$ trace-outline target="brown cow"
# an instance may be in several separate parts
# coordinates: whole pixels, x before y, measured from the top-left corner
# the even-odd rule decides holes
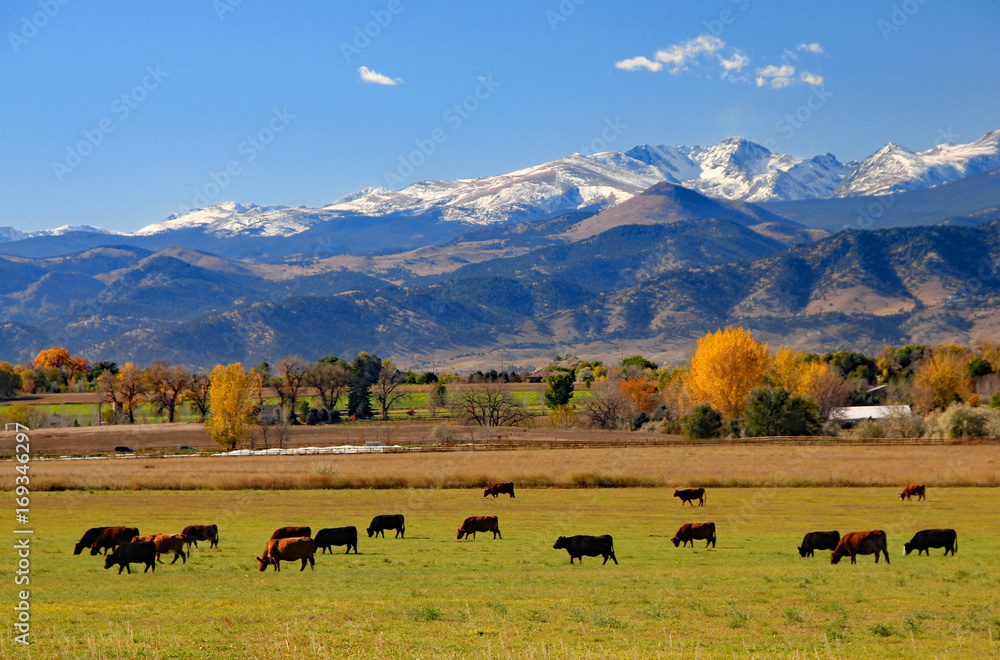
[[[685,489],[675,490],[674,495],[672,496],[680,498],[682,502],[682,507],[687,501],[693,508],[693,500],[699,500],[699,506],[703,506],[706,498],[705,492],[705,488],[692,488],[690,489]]]
[[[515,498],[514,491],[514,482],[495,482],[484,490],[484,497],[492,495],[496,498],[501,494],[509,494],[511,498]]]
[[[716,544],[716,527],[714,522],[703,522],[699,523],[687,523],[681,526],[671,541],[677,547],[683,542],[685,546],[689,541],[694,548],[693,540],[706,540],[706,549],[710,545],[714,548]]]
[[[98,538],[91,546],[91,556],[97,555],[102,549],[114,550],[118,546],[125,543],[131,542],[134,537],[139,535],[138,528],[132,527],[108,527],[103,530]]]
[[[886,564],[890,563],[887,547],[886,533],[882,530],[873,530],[860,532],[851,532],[844,535],[831,554],[831,564],[837,564],[842,557],[850,556],[852,565],[856,563],[856,555],[864,555],[875,554],[875,563],[879,563],[879,553],[885,554]]]
[[[185,541],[183,535],[173,534],[153,534],[140,537],[136,537],[131,541],[136,542],[151,542],[155,544],[156,550],[156,558],[161,564],[164,563],[159,556],[164,553],[171,552],[175,555],[170,564],[174,564],[179,557],[186,563],[186,556],[183,548]]]
[[[259,571],[264,571],[268,565],[273,565],[276,571],[280,571],[280,561],[290,561],[301,560],[300,572],[306,567],[307,563],[314,569],[315,563],[314,557],[315,547],[314,539],[308,537],[272,539],[267,542],[262,557],[257,557]]]
[[[74,555],[78,555],[82,552],[84,548],[90,548],[93,544],[100,536],[107,527],[97,527],[88,529],[74,547]]]
[[[311,527],[307,526],[291,526],[278,528],[271,536],[271,540],[288,538],[307,537],[311,537]]]
[[[911,484],[906,486],[900,496],[900,500],[910,500],[914,495],[918,496],[918,501],[925,499],[925,484]]]
[[[210,548],[218,547],[218,527],[214,524],[208,525],[189,525],[182,530],[181,535],[187,545],[188,554],[190,551],[192,543],[198,548],[197,541],[210,541]]]
[[[473,516],[465,519],[458,531],[457,537],[460,541],[463,537],[467,538],[470,533],[475,540],[476,532],[492,532],[495,540],[498,536],[502,539],[498,525],[498,516]]]

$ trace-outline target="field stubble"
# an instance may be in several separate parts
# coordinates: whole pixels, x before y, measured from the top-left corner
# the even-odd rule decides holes
[[[496,451],[420,452],[350,455],[153,458],[142,457],[89,460],[37,461],[32,464],[32,490],[258,489],[457,488],[481,486],[499,480],[513,480],[521,487],[548,487],[815,486],[884,486],[926,482],[931,489],[940,486],[994,486],[1000,484],[1000,445],[910,446],[845,446],[721,445],[686,447],[638,447]],[[11,489],[15,474],[12,469],[0,471],[0,487]]]

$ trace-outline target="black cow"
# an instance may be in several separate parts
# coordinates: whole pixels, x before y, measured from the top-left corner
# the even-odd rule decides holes
[[[146,565],[144,573],[151,569],[155,572],[156,548],[156,543],[143,541],[124,543],[116,547],[114,551],[107,555],[105,563],[105,569],[111,568],[115,563],[119,565],[119,575],[123,568],[130,574],[130,563],[142,563]]]
[[[316,548],[322,548],[324,554],[329,549],[332,554],[332,546],[337,546],[346,545],[347,547],[345,554],[350,552],[352,546],[356,555],[357,553],[357,528],[354,526],[334,528],[327,528],[319,530],[314,540]]]
[[[838,530],[824,532],[820,531],[807,533],[804,537],[802,543],[798,548],[799,553],[801,557],[813,557],[815,550],[834,550],[839,542],[841,537]]]
[[[913,549],[918,549],[918,556],[923,552],[929,553],[929,548],[944,548],[946,557],[950,552],[953,556],[957,550],[957,532],[953,529],[930,529],[917,532],[909,542],[904,544],[904,554],[909,555]]]
[[[100,537],[107,527],[95,527],[87,530],[75,546],[73,555],[79,555],[86,548],[90,548]]]
[[[579,559],[582,565],[582,556],[603,556],[604,560],[602,564],[606,564],[609,558],[613,560],[616,565],[618,564],[614,551],[612,536],[608,535],[596,536],[579,535],[569,537],[559,536],[552,549],[566,549],[570,556],[572,565],[574,559]]]
[[[369,538],[380,534],[384,539],[384,529],[396,530],[396,534],[395,538],[405,537],[405,527],[404,516],[400,514],[392,515],[378,515],[373,518],[369,526],[366,530]]]

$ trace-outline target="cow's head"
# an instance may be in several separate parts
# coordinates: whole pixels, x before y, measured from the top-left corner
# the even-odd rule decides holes
[[[680,496],[680,492],[679,490],[675,490],[673,495],[674,497],[678,497]]]
[[[97,542],[96,542],[90,546],[91,548],[90,554],[91,556],[95,556],[97,555],[99,551]]]
[[[798,550],[800,557],[806,557],[808,553],[808,552],[804,547],[800,546],[799,545]]]
[[[834,550],[831,554],[831,564],[838,564],[843,555]]]
[[[374,533],[374,529],[370,527],[366,529],[369,538],[371,538],[372,537]]]
[[[458,529],[457,538],[457,539],[461,540],[463,536],[465,528],[463,523],[463,525]]]
[[[671,541],[675,547],[679,547],[680,543],[680,539],[676,536],[671,539]]]
[[[269,557],[262,558],[260,557],[256,557],[258,564],[259,571],[264,571],[270,563]]]
[[[560,536],[554,544],[553,549],[562,549],[567,548],[567,540],[565,536]]]
[[[490,496],[491,489],[492,488],[488,487],[484,489],[484,497],[487,497],[489,494]]]
[[[904,544],[904,555],[909,555],[912,551],[914,549],[910,542]]]
[[[79,542],[75,544],[74,551],[73,555],[78,555],[82,552],[84,548],[88,547],[87,545],[81,542]]]
[[[900,498],[901,501],[905,499],[906,493],[905,489],[903,493],[901,493]]]
[[[116,564],[115,560],[118,553],[116,552],[114,553],[110,553],[106,556],[105,560],[105,564],[104,569],[112,568],[111,567]]]

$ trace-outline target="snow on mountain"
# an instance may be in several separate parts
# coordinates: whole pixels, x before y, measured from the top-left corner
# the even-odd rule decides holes
[[[956,181],[970,175],[1000,168],[1000,128],[971,143],[958,145],[942,144],[923,152],[913,152],[895,143],[890,143],[865,160],[848,176],[843,180],[834,192],[833,197],[847,197],[865,195],[881,195],[908,190],[921,189]]]
[[[120,235],[122,233],[88,225],[65,225],[54,229],[47,229],[27,232],[18,230],[12,227],[0,227],[0,243],[21,240],[34,237],[49,236],[60,236],[70,232],[80,232],[95,233],[113,235]]]
[[[831,153],[803,160],[772,152],[758,144],[734,136],[711,146],[637,146],[625,152],[609,151],[588,156],[576,154],[501,175],[449,181],[420,181],[395,192],[383,187],[370,187],[350,194],[322,208],[264,206],[227,202],[167,218],[125,236],[150,236],[178,230],[199,231],[215,237],[248,236],[288,236],[300,233],[321,222],[383,216],[422,216],[437,220],[482,225],[500,222],[539,219],[579,210],[601,211],[630,198],[663,181],[689,188],[713,198],[754,202],[814,199],[879,194],[935,186],[980,172],[1000,168],[1000,129],[966,145],[945,144],[917,154],[891,142],[861,163],[842,164]],[[0,242],[77,231],[112,233],[97,227],[75,226],[37,232],[21,232],[12,228],[0,228]]]
[[[592,156],[573,154],[550,162],[501,175],[451,181],[421,181],[395,192],[384,189],[372,189],[366,194],[348,197],[322,210],[373,216],[395,213],[413,214],[437,211],[443,221],[461,221],[473,224],[480,224],[545,217],[586,208],[598,210],[611,206],[640,193],[662,179],[655,169],[615,152],[606,152]]]
[[[761,145],[739,138],[729,138],[713,146],[661,146],[642,145],[625,152],[628,156],[649,164],[659,170],[667,181],[693,189],[711,197],[755,202],[829,197],[840,181],[851,170],[830,154],[806,160],[798,160],[788,155],[774,154]]]

